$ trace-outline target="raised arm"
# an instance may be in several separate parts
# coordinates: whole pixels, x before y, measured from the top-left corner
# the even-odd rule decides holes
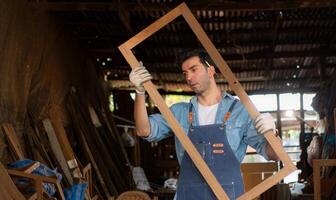
[[[146,69],[142,64],[142,62],[140,62],[140,66],[139,67],[132,70],[129,76],[131,82],[134,84],[136,93],[134,108],[134,116],[136,127],[136,131],[138,136],[145,137],[149,136],[150,132],[150,125],[146,108],[145,103],[145,90],[143,86],[143,83],[152,79],[152,77]]]
[[[255,124],[256,128],[259,133],[264,134],[268,132],[269,131],[276,133],[276,129],[275,125],[274,120],[270,113],[262,113],[264,114],[260,114],[255,120]],[[276,154],[275,152],[269,144],[267,143],[266,149],[266,153],[269,159],[276,161],[280,160],[279,159]]]

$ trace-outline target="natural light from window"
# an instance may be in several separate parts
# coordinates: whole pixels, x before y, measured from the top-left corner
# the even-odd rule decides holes
[[[313,109],[311,105],[312,101],[316,94],[314,93],[312,94],[303,94],[303,106],[304,110],[307,110],[312,111]]]
[[[279,95],[280,103],[280,110],[299,110],[300,108],[300,94],[298,93],[284,93]]]
[[[165,95],[165,101],[168,106],[169,107],[174,104],[176,103],[183,102],[189,102],[192,96],[188,95],[180,95],[168,94],[170,95]]]
[[[276,111],[277,109],[277,101],[276,94],[268,94],[264,95],[251,95],[249,96],[251,100],[256,107],[258,111],[262,112],[267,111]]]

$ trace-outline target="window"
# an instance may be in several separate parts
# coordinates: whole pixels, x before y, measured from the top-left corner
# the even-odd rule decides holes
[[[280,110],[299,110],[300,108],[300,94],[298,93],[293,94],[291,93],[283,93],[285,94],[280,94],[279,98],[280,100]]]
[[[262,112],[269,111],[276,111],[277,109],[277,99],[276,94],[268,94],[264,95],[251,95],[249,96],[251,100],[256,107],[258,111]]]
[[[299,145],[299,138],[301,130],[300,125],[300,121],[297,120],[296,116],[300,116],[300,94],[298,93],[286,93],[284,94],[280,94],[279,98],[280,100],[280,108],[281,112],[280,114],[281,118],[282,132],[282,137],[283,145],[290,158],[295,162],[299,161],[301,152]]]
[[[189,102],[192,96],[188,95],[174,95],[170,94],[172,95],[165,95],[165,101],[168,106],[169,107],[174,104],[176,103],[183,102]]]
[[[109,108],[112,113],[114,110],[115,110],[113,97],[113,93],[111,93],[109,97]]]
[[[303,109],[306,110],[313,111],[313,109],[311,105],[312,103],[312,101],[316,94],[314,93],[312,94],[303,94],[303,106],[304,104]]]
[[[276,120],[277,103],[277,99],[276,94],[265,94],[260,95],[250,95],[249,97],[253,103],[256,107],[258,111],[263,112],[269,112]],[[243,163],[256,162],[267,162],[267,160],[260,155],[256,154],[256,150],[249,146],[248,146],[247,150],[247,154],[244,158]]]
[[[318,113],[314,111],[311,105],[313,99],[316,94],[314,93],[312,94],[303,94],[303,101],[304,115],[304,119],[306,123],[305,124],[305,131],[306,133],[310,133],[312,130],[311,131],[312,126],[315,127],[316,127],[317,123],[319,119],[319,117]],[[313,129],[314,132],[316,132],[318,131]]]

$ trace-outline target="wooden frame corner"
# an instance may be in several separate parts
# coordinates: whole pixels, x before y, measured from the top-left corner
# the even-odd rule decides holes
[[[180,16],[184,17],[184,18],[203,46],[218,67],[221,72],[228,81],[231,88],[237,95],[246,108],[252,118],[255,119],[260,114],[255,107],[244,90],[241,85],[232,72],[229,67],[219,53],[185,3],[184,2],[160,18],[130,39],[126,42],[119,46],[119,49],[131,67],[136,69],[139,65],[139,62],[132,52],[131,49],[133,48],[175,19]],[[165,103],[161,96],[152,82],[149,81],[144,84],[146,90],[159,109],[161,113],[165,118],[171,127],[173,131],[196,166],[211,188],[217,198],[223,200],[228,200],[228,197],[223,189],[186,134]],[[250,200],[256,197],[280,181],[296,169],[289,157],[283,148],[281,142],[272,132],[269,132],[264,135],[268,142],[284,165],[282,169],[274,175],[268,178],[236,199],[240,200]]]

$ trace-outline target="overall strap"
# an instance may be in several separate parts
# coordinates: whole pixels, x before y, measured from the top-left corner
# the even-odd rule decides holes
[[[235,99],[229,108],[228,112],[225,114],[223,123],[225,124],[230,117],[231,115],[231,113],[235,105],[238,101],[239,100]]]
[[[192,109],[193,107],[190,99],[189,107],[188,120],[190,124],[191,126],[192,124],[193,120],[193,116]]]

